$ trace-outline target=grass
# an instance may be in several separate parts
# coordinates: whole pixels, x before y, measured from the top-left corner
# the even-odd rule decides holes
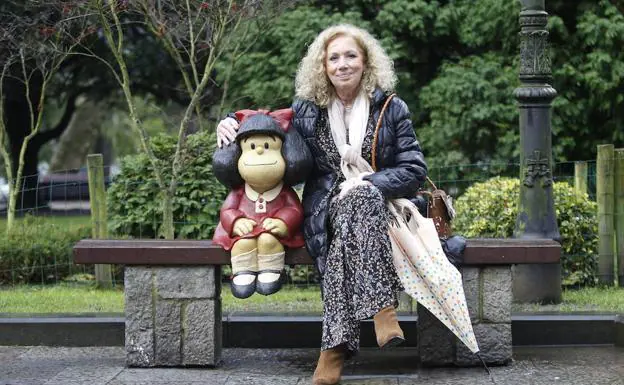
[[[123,312],[123,292],[120,288],[109,290],[98,290],[92,285],[83,285],[60,284],[56,285],[22,285],[0,290],[0,313],[95,313]]]
[[[97,289],[91,284],[79,283],[63,283],[55,285],[22,285],[0,289],[0,313],[84,313],[101,312],[106,313],[115,312],[120,313],[124,311],[123,292],[121,287],[110,289]],[[299,289],[287,287],[272,296],[264,296],[256,294],[249,298],[244,300],[234,298],[228,288],[224,288],[222,295],[223,311],[232,314],[267,313],[271,312],[308,313],[320,314],[322,307],[320,299],[320,290],[316,288]]]
[[[266,296],[255,294],[246,299],[238,299],[233,296],[228,287],[223,287],[222,294],[223,311],[230,314],[235,315],[254,313],[308,313],[321,314],[322,308],[320,289],[316,287],[303,288],[287,287],[272,295]]]
[[[562,294],[563,300],[562,304],[550,305],[528,304],[513,304],[513,311],[536,312],[562,312],[566,313],[575,312],[609,312],[613,313],[624,314],[624,288],[602,287],[564,290]]]
[[[61,283],[56,285],[24,285],[0,289],[0,313],[62,313],[123,312],[123,292],[121,287],[107,290],[95,289],[92,284]],[[266,296],[255,294],[251,297],[243,300],[234,298],[226,286],[222,291],[223,312],[232,315],[267,313],[319,314],[323,310],[318,287],[300,288],[286,287],[274,295]],[[513,304],[513,312],[546,312],[557,311],[566,313],[592,311],[624,314],[624,288],[586,288],[577,290],[566,290],[563,294],[563,303],[557,305]],[[402,306],[399,310],[409,310]]]
[[[58,216],[57,216],[36,216],[37,221],[43,221],[41,222],[51,223],[55,225],[69,229],[78,227],[91,226],[91,217],[87,215]],[[6,231],[6,217],[2,217],[0,220],[0,232]],[[17,217],[16,222],[24,221],[24,217]]]

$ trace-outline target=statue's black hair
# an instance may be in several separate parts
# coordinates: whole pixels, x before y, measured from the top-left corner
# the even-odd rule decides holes
[[[235,142],[216,150],[213,156],[213,172],[218,180],[230,189],[238,188],[245,183],[238,170],[238,161],[242,153],[240,141],[249,136],[260,134],[268,134],[282,138],[283,143],[281,152],[286,164],[286,168],[283,183],[287,186],[292,186],[305,181],[313,165],[312,155],[300,134],[292,126],[286,133],[273,118],[264,114],[258,114],[245,119],[239,128]]]

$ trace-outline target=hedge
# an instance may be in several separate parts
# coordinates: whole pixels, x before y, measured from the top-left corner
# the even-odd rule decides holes
[[[84,271],[84,267],[78,267],[73,264],[72,248],[78,240],[90,237],[90,230],[87,226],[70,228],[49,222],[44,218],[28,216],[22,220],[16,221],[9,234],[4,231],[0,232],[0,284],[43,283],[55,283],[76,272]]]
[[[219,210],[227,192],[226,188],[217,181],[212,172],[211,161],[216,141],[213,134],[201,132],[187,136],[186,151],[182,154],[183,170],[179,176],[173,203],[174,215],[175,237],[187,239],[210,239],[219,220]],[[140,238],[157,238],[162,221],[161,203],[163,195],[153,174],[153,168],[147,156],[142,153],[125,157],[120,163],[120,172],[114,179],[108,190],[109,229],[113,235]],[[168,181],[171,176],[171,166],[175,151],[176,137],[162,134],[152,139],[152,148],[158,160],[158,165]]]
[[[562,240],[562,283],[567,286],[592,285],[596,283],[597,249],[598,238],[597,205],[585,194],[579,196],[567,182],[555,182],[553,187],[555,211]],[[455,205],[458,214],[454,222],[454,231],[467,237],[512,237],[518,212],[519,192],[519,179],[496,177],[483,182],[476,183],[467,189],[463,195],[456,200]]]

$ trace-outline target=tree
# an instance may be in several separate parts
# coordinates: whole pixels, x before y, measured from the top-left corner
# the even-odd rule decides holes
[[[88,13],[96,15],[112,59],[98,55],[85,46],[86,55],[104,63],[120,87],[127,105],[133,130],[141,140],[142,151],[147,155],[162,195],[163,221],[158,235],[167,239],[174,239],[173,212],[173,198],[176,192],[178,177],[183,166],[182,161],[189,124],[193,118],[201,120],[200,104],[211,81],[216,62],[234,38],[238,36],[242,24],[260,21],[272,16],[289,2],[280,0],[259,2],[254,0],[238,2],[228,0],[210,2],[195,0],[143,0],[132,3],[126,1],[116,2],[107,2],[103,0],[91,0],[86,3]],[[154,38],[162,44],[166,52],[175,62],[183,80],[183,84],[189,100],[178,126],[178,138],[172,166],[171,176],[167,179],[158,165],[158,159],[154,153],[148,132],[137,115],[130,72],[126,56],[126,23],[132,23],[132,31],[150,31]],[[140,53],[132,51],[136,56]]]
[[[221,84],[228,83],[229,94],[225,110],[248,108],[277,108],[289,106],[294,94],[294,78],[298,63],[305,54],[307,47],[319,31],[332,24],[350,21],[359,17],[358,13],[330,14],[322,8],[307,6],[301,6],[285,13],[278,19],[263,27],[262,32],[255,26],[249,34],[257,36],[254,46],[242,52],[227,51],[223,59],[217,63],[217,81]],[[228,71],[236,75],[226,80]]]
[[[478,51],[488,51],[453,61],[447,61],[439,73],[423,91],[421,101],[428,115],[424,123],[422,138],[425,146],[435,150],[435,156],[429,158],[433,166],[463,163],[518,162],[518,146],[517,113],[508,108],[516,103],[509,97],[517,85],[517,29],[510,25],[503,28],[491,20],[514,20],[520,7],[504,7],[500,0],[488,0],[474,5],[464,4],[461,13],[466,15],[457,22],[462,42]],[[574,2],[547,1],[548,11],[551,15],[549,25],[552,55],[553,85],[559,94],[553,104],[553,150],[556,161],[584,160],[595,158],[597,144],[606,142],[624,146],[624,117],[621,112],[624,106],[624,56],[618,47],[623,43],[624,17],[612,2],[606,0]],[[467,176],[458,173],[452,176],[458,178]],[[501,45],[500,41],[513,43]]]
[[[463,164],[482,166],[501,164],[492,172],[517,173],[516,169],[503,166],[519,162],[519,138],[517,105],[512,92],[518,86],[519,24],[520,1],[502,0],[332,0],[324,1],[310,0],[286,13],[265,32],[255,47],[234,64],[236,76],[230,88],[229,101],[233,107],[252,105],[267,106],[288,104],[294,94],[294,73],[307,45],[324,26],[343,21],[362,26],[378,37],[393,59],[399,80],[398,93],[409,105],[417,133],[431,169],[443,167],[447,179],[470,179],[481,176],[483,166],[451,173],[448,167]],[[557,161],[593,159],[598,143],[611,143],[624,147],[624,54],[620,48],[624,43],[624,6],[618,0],[581,1],[547,0],[552,57],[553,85],[559,93],[553,104],[553,151]]]
[[[23,2],[5,2],[0,9],[0,72],[0,153],[3,159],[10,187],[7,215],[7,231],[11,230],[17,209],[18,195],[24,189],[31,189],[34,184],[29,174],[34,171],[26,167],[26,159],[39,149],[44,142],[52,137],[57,137],[73,111],[73,105],[76,96],[71,96],[66,110],[57,127],[50,130],[42,130],[45,105],[48,89],[61,67],[83,38],[89,32],[84,18],[73,16],[71,9],[65,8],[62,2],[43,2],[32,0]]]
[[[30,15],[58,15],[58,19],[48,19],[49,24],[56,23],[69,16],[74,24],[79,21],[86,23],[87,29],[81,37],[80,44],[72,54],[65,58],[46,87],[45,103],[42,124],[37,133],[28,142],[23,162],[23,178],[17,185],[19,192],[16,207],[20,211],[37,210],[41,203],[37,201],[37,177],[40,150],[45,144],[58,139],[66,129],[76,111],[76,101],[84,99],[96,102],[103,109],[115,109],[124,96],[113,74],[104,63],[111,63],[113,59],[99,24],[88,11],[85,0],[55,0],[47,2],[40,0],[22,1],[12,0],[0,2],[0,56],[4,61],[13,52],[9,41],[15,37],[24,38],[23,34],[34,33],[32,39],[36,40],[43,36],[33,23],[38,22]],[[136,97],[146,97],[158,104],[176,103],[180,105],[187,104],[190,97],[184,88],[177,64],[164,50],[160,40],[146,29],[140,18],[141,24],[131,19],[123,21],[125,44],[124,58],[130,71],[130,83]],[[11,72],[20,68],[11,66],[3,84],[5,92],[3,107],[6,113],[3,120],[5,131],[6,148],[12,159],[13,175],[17,172],[20,150],[25,138],[31,133],[29,107],[21,83],[15,82]],[[216,84],[209,82],[199,105],[203,114],[220,98]],[[64,30],[66,40],[80,36],[79,29]],[[32,95],[39,93],[37,77],[33,77],[29,85]],[[105,60],[94,60],[86,54],[93,54]],[[19,31],[16,35],[4,33],[8,31]],[[35,100],[35,110],[40,110]],[[53,29],[43,29],[48,33]]]

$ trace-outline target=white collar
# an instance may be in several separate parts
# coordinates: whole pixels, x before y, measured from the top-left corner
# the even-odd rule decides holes
[[[261,195],[266,202],[270,202],[278,196],[281,191],[283,187],[283,182],[280,182],[277,186],[263,193],[259,193],[254,190],[251,186],[246,183],[245,186],[245,193],[248,199],[252,201],[256,202]]]

